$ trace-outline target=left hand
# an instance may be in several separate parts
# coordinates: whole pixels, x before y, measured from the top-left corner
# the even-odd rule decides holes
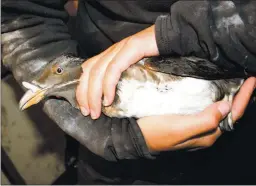
[[[76,97],[82,113],[86,116],[90,114],[93,120],[99,118],[101,111],[101,99],[104,94],[104,100],[103,102],[105,106],[111,105],[114,99],[116,86],[118,82],[123,71],[125,71],[132,64],[136,63],[144,57],[155,56],[159,55],[155,37],[155,30],[154,25],[150,27],[115,44],[103,52],[89,59],[82,64],[83,72],[80,78],[80,82],[77,88],[76,93]]]
[[[226,101],[220,101],[212,104],[202,111],[198,113],[189,115],[168,114],[164,115],[153,116],[149,116],[138,119],[137,122],[141,130],[147,145],[150,151],[154,152],[175,150],[184,149],[196,150],[210,147],[215,143],[217,139],[221,136],[222,132],[219,127],[220,122],[231,110],[232,116],[232,120],[234,123],[242,117],[246,109],[254,90],[256,87],[256,77],[249,77],[244,83],[236,95],[232,104],[229,108],[222,104]]]

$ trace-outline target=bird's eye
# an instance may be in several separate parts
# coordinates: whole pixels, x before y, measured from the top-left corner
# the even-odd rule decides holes
[[[63,69],[60,67],[59,66],[56,70],[57,75],[58,74],[62,74],[63,73]]]

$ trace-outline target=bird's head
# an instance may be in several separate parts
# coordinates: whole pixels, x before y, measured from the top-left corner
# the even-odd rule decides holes
[[[82,72],[81,64],[83,63],[84,59],[77,58],[65,55],[50,62],[38,76],[37,78],[30,83],[28,82],[22,82],[23,86],[29,90],[25,94],[20,101],[19,105],[21,110],[23,110],[39,102],[46,97],[55,96],[61,97],[67,100],[72,106],[77,107],[75,96],[75,86],[78,84],[80,76]]]

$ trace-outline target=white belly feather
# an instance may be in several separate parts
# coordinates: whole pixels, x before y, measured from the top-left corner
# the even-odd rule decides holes
[[[119,114],[123,116],[130,117],[141,117],[153,115],[170,114],[189,114],[196,113],[204,109],[209,105],[214,102],[215,97],[214,90],[215,88],[210,81],[198,79],[190,78],[184,78],[180,80],[164,82],[159,84],[150,81],[146,82],[141,82],[135,79],[123,80],[119,82],[117,94],[118,94],[120,102],[118,103],[118,107],[122,110]]]

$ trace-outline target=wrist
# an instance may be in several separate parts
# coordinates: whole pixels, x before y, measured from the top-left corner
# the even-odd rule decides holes
[[[148,117],[140,118],[137,122],[143,135],[150,152],[158,152],[163,151],[170,150],[173,144],[171,143],[175,140],[172,140],[173,137],[171,133],[170,126],[167,121],[170,119],[164,116],[151,116],[153,117]],[[170,139],[169,141],[170,137],[171,135],[171,141]]]
[[[153,25],[149,27],[134,35],[133,35],[138,44],[138,46],[137,44],[138,50],[143,50],[143,57],[157,56],[159,55],[159,51],[157,45],[155,30],[155,25]]]

